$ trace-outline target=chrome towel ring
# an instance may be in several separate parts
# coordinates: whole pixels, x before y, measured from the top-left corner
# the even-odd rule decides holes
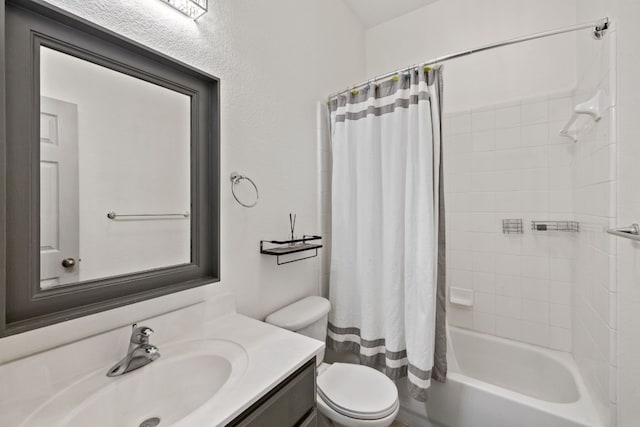
[[[258,202],[259,196],[259,192],[257,187],[253,180],[246,176],[240,174],[236,172],[232,172],[230,176],[231,184],[231,190],[234,197],[237,202],[241,205],[245,207],[250,208],[254,207]],[[239,199],[235,193],[234,186],[242,180],[247,180],[254,187],[256,195],[255,196],[255,201],[252,203],[245,203]]]

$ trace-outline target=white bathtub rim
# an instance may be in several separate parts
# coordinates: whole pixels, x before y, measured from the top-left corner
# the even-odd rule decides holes
[[[600,421],[595,411],[595,408],[589,406],[591,403],[589,398],[581,396],[578,401],[570,403],[557,403],[544,401],[482,381],[457,373],[449,373],[447,381],[462,383],[466,386],[490,393],[504,399],[513,401],[532,408],[566,419],[593,427],[606,427]]]
[[[576,385],[579,396],[577,401],[566,403],[558,403],[535,398],[516,391],[512,390],[470,377],[459,371],[457,362],[449,370],[447,380],[459,382],[474,388],[487,391],[500,397],[518,402],[552,414],[595,427],[605,427],[598,414],[582,377],[572,355],[568,353],[491,335],[447,325],[451,330],[468,335],[480,335],[487,340],[513,346],[542,355],[558,362],[570,372]],[[455,345],[450,345],[454,352],[452,355],[455,359]]]

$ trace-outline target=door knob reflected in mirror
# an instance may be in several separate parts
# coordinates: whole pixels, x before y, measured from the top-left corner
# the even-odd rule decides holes
[[[62,261],[62,266],[66,268],[73,268],[76,264],[76,262],[74,258],[67,258]]]

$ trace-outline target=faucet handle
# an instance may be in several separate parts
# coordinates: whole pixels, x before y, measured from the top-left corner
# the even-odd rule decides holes
[[[156,347],[152,345],[149,345],[145,347],[145,351],[148,356],[149,354],[149,357],[158,356],[159,356],[159,349]]]
[[[132,327],[131,343],[140,344],[149,344],[149,337],[154,333],[153,329],[148,327],[144,326],[137,327],[139,326],[137,324],[133,324]]]

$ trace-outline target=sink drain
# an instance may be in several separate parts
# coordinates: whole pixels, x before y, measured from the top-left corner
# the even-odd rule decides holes
[[[154,417],[146,420],[141,423],[140,423],[139,427],[155,427],[159,425],[160,423],[160,418],[156,417]]]

